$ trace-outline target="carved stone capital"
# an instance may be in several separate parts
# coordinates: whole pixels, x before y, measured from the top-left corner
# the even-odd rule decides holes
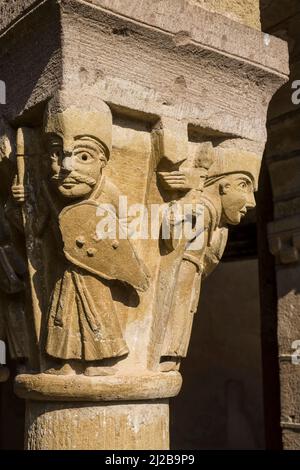
[[[16,11],[8,8],[1,39],[10,53],[0,57],[0,74],[13,88],[2,115],[11,123],[13,139],[12,180],[4,195],[3,208],[9,227],[9,242],[25,265],[25,291],[11,299],[12,309],[21,308],[26,346],[22,358],[26,363],[25,372],[15,378],[15,391],[27,401],[27,448],[102,448],[168,448],[168,398],[175,396],[181,388],[180,363],[187,354],[194,316],[199,301],[201,282],[220,262],[226,243],[229,224],[236,225],[254,207],[260,166],[266,136],[265,123],[268,104],[273,93],[285,81],[288,72],[286,45],[275,37],[266,42],[265,35],[183,1],[152,2],[144,0],[142,10],[138,1],[63,1],[23,2]],[[98,439],[82,440],[80,434],[85,426],[91,426]],[[80,422],[77,432],[69,437],[75,419]],[[2,127],[0,142],[7,141],[7,128]],[[116,432],[120,428],[129,438],[119,438]],[[14,33],[19,35],[17,47],[11,37]],[[20,335],[16,335],[14,345],[20,346]],[[4,332],[11,326],[8,316]]]

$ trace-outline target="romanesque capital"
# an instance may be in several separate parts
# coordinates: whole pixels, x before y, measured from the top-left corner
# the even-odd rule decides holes
[[[27,8],[23,17],[21,1],[18,22],[14,23],[16,11],[8,10],[1,40],[10,53],[1,58],[0,72],[8,85],[8,102],[3,108],[0,132],[0,178],[5,184],[1,200],[0,258],[1,282],[1,336],[8,342],[11,354],[21,365],[15,383],[15,392],[27,401],[26,442],[29,449],[78,448],[168,448],[168,398],[178,395],[181,385],[180,363],[186,357],[203,281],[220,262],[226,245],[229,225],[237,225],[250,209],[254,209],[260,167],[266,136],[265,123],[268,104],[274,92],[287,79],[286,48],[284,42],[255,31],[185,2],[169,2],[171,10],[158,15],[156,2],[144,1],[143,16],[136,0],[130,3],[130,17],[125,7],[128,1],[47,1]],[[97,430],[90,439],[81,439],[85,425]],[[177,18],[173,7],[184,3],[183,14]],[[19,34],[18,47],[13,40],[14,30]],[[74,419],[78,421],[78,430],[73,432]],[[121,438],[114,430],[122,427]]]

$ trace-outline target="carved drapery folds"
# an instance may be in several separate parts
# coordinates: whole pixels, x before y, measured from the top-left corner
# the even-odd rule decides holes
[[[132,8],[131,20],[118,1],[109,11],[105,2],[72,2],[45,2],[28,14],[31,29],[24,31],[21,20],[17,26],[20,36],[31,43],[40,28],[47,62],[36,62],[30,47],[22,72],[33,78],[11,93],[12,98],[3,109],[0,138],[1,165],[0,178],[6,182],[1,197],[1,227],[6,226],[0,241],[0,268],[6,272],[8,293],[1,285],[4,301],[10,306],[1,310],[1,336],[9,339],[9,345],[22,364],[22,369],[16,379],[16,392],[27,400],[27,447],[32,448],[54,448],[63,444],[51,440],[59,423],[67,436],[72,416],[80,415],[84,423],[91,403],[95,403],[95,427],[104,426],[106,413],[113,413],[113,405],[101,406],[103,402],[116,402],[114,420],[117,429],[126,414],[143,424],[125,431],[133,432],[131,444],[116,441],[116,434],[110,439],[87,442],[86,447],[138,448],[168,446],[168,398],[176,395],[181,387],[180,362],[186,357],[202,281],[219,263],[226,245],[228,224],[237,224],[255,204],[254,193],[257,189],[259,170],[265,139],[264,123],[269,99],[286,77],[286,49],[281,41],[274,39],[267,46],[259,32],[247,29],[247,41],[236,47],[246,28],[186,3],[181,18],[166,11],[159,15],[150,1],[145,8],[145,19],[141,21],[140,8]],[[4,57],[0,70],[5,80],[10,81],[12,68]],[[71,438],[73,449],[82,445],[79,432]],[[151,410],[152,422],[145,427],[145,409]],[[205,27],[215,21],[217,36]],[[52,23],[60,23],[61,28],[49,28],[49,11]],[[45,426],[54,432],[47,435],[38,431]],[[249,57],[249,42],[258,55]],[[201,27],[191,19],[197,14]],[[140,408],[134,406],[135,400],[142,401]],[[65,40],[60,42],[62,28]]]

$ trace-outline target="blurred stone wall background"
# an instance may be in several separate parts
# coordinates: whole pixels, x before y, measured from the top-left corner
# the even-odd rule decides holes
[[[200,303],[193,330],[188,358],[184,361],[183,368],[184,382],[181,394],[172,401],[171,409],[172,413],[171,441],[175,449],[264,449],[264,430],[261,358],[258,267],[256,258],[221,263],[214,273],[203,283]]]

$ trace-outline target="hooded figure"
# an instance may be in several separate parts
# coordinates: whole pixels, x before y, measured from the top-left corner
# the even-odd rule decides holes
[[[50,180],[44,187],[46,198],[51,209],[54,223],[58,223],[59,241],[64,254],[62,274],[57,281],[51,297],[45,339],[46,352],[52,357],[65,361],[79,360],[85,363],[85,373],[89,375],[101,375],[109,372],[104,370],[99,361],[110,358],[118,358],[129,352],[113,302],[109,282],[116,279],[126,282],[139,290],[145,290],[148,285],[148,275],[128,239],[99,239],[96,232],[98,207],[102,204],[109,205],[118,221],[118,190],[102,173],[110,155],[112,134],[112,117],[110,109],[103,101],[91,96],[70,97],[64,94],[59,94],[48,103],[44,119],[44,131],[47,149],[47,154],[50,158]]]
[[[204,241],[200,250],[194,251],[189,249],[193,240],[183,241],[183,256],[176,277],[171,304],[169,308],[169,316],[162,349],[162,356],[161,370],[166,371],[179,367],[181,358],[186,357],[192,329],[193,318],[198,306],[202,279],[210,274],[220,261],[226,246],[228,235],[228,224],[237,225],[250,209],[255,207],[254,192],[257,188],[260,165],[260,160],[256,154],[248,152],[225,148],[219,148],[214,151],[214,161],[208,170],[203,192],[198,192],[197,204],[202,205],[204,210]]]

